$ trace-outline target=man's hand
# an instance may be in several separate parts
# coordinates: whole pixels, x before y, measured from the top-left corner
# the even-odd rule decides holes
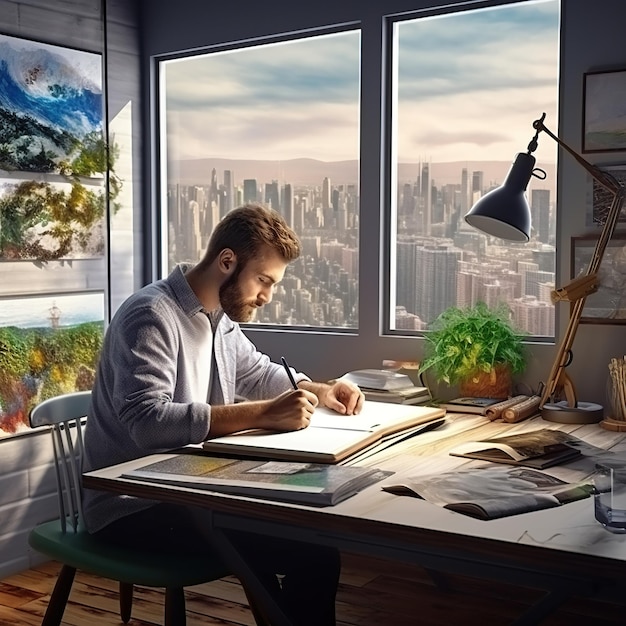
[[[305,428],[309,425],[312,414],[319,403],[318,396],[311,391],[302,389],[288,391],[273,399],[238,403],[226,405],[213,405],[211,411],[211,424],[209,434],[212,438],[250,429],[261,429],[286,432]]]
[[[352,415],[360,413],[362,409],[364,400],[364,396],[358,386],[343,380],[337,380],[330,384],[301,381],[298,387],[310,389],[319,398],[320,404],[338,413],[346,415]]]
[[[310,391],[299,389],[285,392],[274,399],[267,402],[267,407],[259,416],[258,427],[278,431],[290,431],[302,429],[308,427],[312,415],[319,402],[318,397]]]

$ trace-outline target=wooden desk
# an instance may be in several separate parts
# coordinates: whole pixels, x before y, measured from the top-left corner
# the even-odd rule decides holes
[[[343,550],[414,563],[435,571],[455,573],[495,580],[505,580],[546,590],[546,596],[515,623],[534,624],[570,594],[590,595],[599,591],[609,593],[626,582],[626,537],[608,533],[594,519],[593,500],[589,498],[560,507],[489,521],[481,521],[450,511],[416,498],[397,496],[381,491],[381,482],[335,506],[322,509],[220,494],[192,488],[163,485],[121,478],[121,473],[148,463],[146,458],[84,474],[84,486],[161,501],[195,506],[210,510],[214,530],[233,529],[335,546]],[[393,484],[404,476],[439,472],[481,463],[449,456],[448,451],[461,442],[546,427],[563,429],[594,445],[611,450],[626,450],[626,434],[606,431],[595,425],[561,425],[545,422],[539,418],[517,424],[493,423],[480,416],[449,414],[446,426],[376,455],[362,464],[393,470],[397,474],[385,480]],[[593,464],[589,458],[546,471],[565,480],[572,480],[592,472]],[[279,616],[273,624],[284,623]],[[163,457],[155,454],[150,461]],[[224,554],[228,558],[238,555]]]

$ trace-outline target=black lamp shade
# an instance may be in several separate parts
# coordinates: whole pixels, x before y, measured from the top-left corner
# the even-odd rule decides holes
[[[530,153],[519,153],[516,158],[503,184],[481,197],[464,218],[469,225],[489,235],[508,240],[522,242],[529,242],[531,227],[531,218],[530,209],[525,194],[526,189],[532,175],[536,160]]]

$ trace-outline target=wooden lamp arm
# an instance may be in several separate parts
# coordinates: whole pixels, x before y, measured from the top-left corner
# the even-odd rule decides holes
[[[543,123],[545,113],[541,119],[534,121],[533,126],[537,132],[534,139],[529,146],[529,151],[536,149],[536,140],[539,132],[545,132],[563,148],[601,185],[612,194],[613,198],[600,235],[585,274],[574,280],[564,287],[553,292],[552,297],[553,303],[563,299],[573,302],[567,327],[559,347],[548,378],[541,395],[540,407],[553,398],[557,393],[564,389],[568,406],[576,407],[576,393],[572,382],[564,370],[572,361],[572,347],[587,296],[598,289],[598,271],[607,246],[614,232],[624,199],[624,187],[609,173],[601,170],[585,160],[553,133]]]

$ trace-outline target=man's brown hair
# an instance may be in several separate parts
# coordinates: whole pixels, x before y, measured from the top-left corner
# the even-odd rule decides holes
[[[230,248],[236,254],[242,267],[264,247],[269,247],[276,251],[289,263],[300,256],[301,252],[300,242],[296,234],[287,224],[282,216],[277,211],[258,203],[248,203],[229,212],[216,226],[210,238],[202,264],[211,264],[223,249]]]

